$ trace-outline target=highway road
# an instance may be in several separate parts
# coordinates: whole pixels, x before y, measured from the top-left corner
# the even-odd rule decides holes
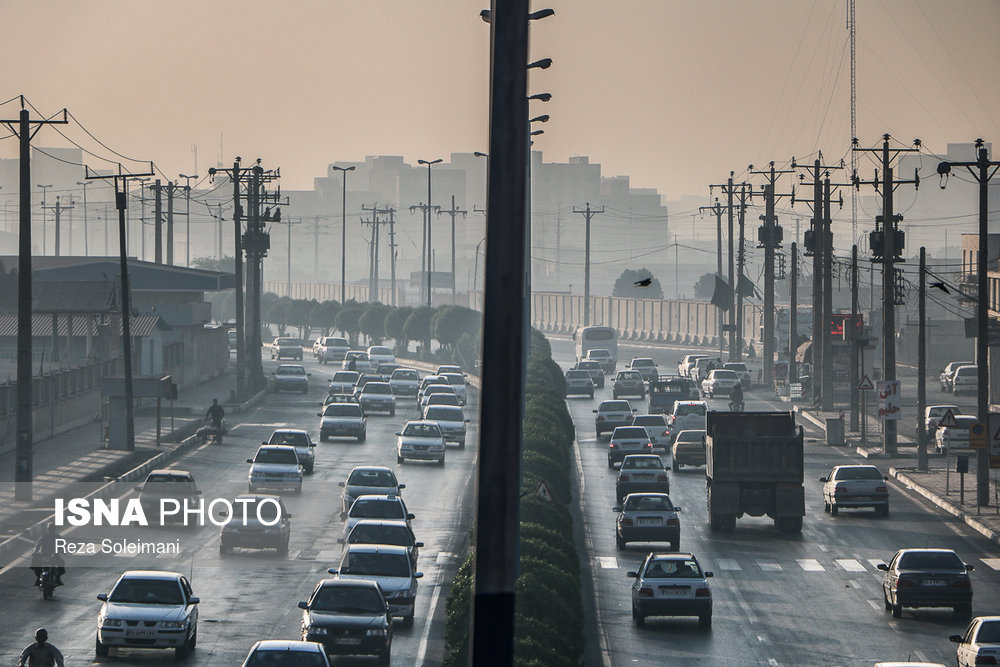
[[[956,653],[947,636],[961,632],[967,623],[954,619],[950,609],[905,610],[902,619],[893,619],[883,606],[877,565],[903,546],[954,548],[967,563],[973,564],[974,614],[1000,613],[1000,548],[920,498],[890,481],[891,515],[884,519],[869,511],[846,511],[835,517],[823,513],[819,479],[835,464],[862,462],[851,449],[827,447],[806,421],[805,483],[807,511],[801,536],[777,532],[770,519],[741,518],[734,533],[711,533],[708,528],[703,467],[671,472],[671,498],[681,508],[681,550],[693,552],[706,569],[713,571],[714,618],[711,631],[699,630],[696,619],[652,618],[642,630],[633,624],[630,613],[630,580],[626,576],[650,550],[667,549],[667,544],[629,544],[625,551],[616,550],[614,539],[615,473],[606,466],[607,439],[595,440],[592,411],[601,400],[611,398],[611,382],[592,399],[572,397],[568,401],[576,426],[582,529],[592,580],[595,620],[590,632],[598,638],[586,664],[623,666],[677,664],[794,665],[871,665],[880,660],[929,660],[953,665]],[[618,357],[625,363],[633,356],[652,356],[664,373],[675,373],[677,359],[693,350],[621,346]],[[776,400],[762,389],[747,393],[747,410],[788,410],[790,405]],[[573,361],[572,341],[552,340],[553,356],[566,369]],[[726,398],[709,400],[710,409],[728,409]],[[884,470],[893,462],[875,461]]]
[[[395,463],[395,434],[407,420],[418,418],[413,398],[400,398],[395,416],[369,415],[367,442],[338,439],[319,443],[317,413],[335,367],[317,365],[307,353],[304,365],[312,374],[309,394],[269,394],[260,406],[244,414],[228,416],[231,432],[221,445],[207,444],[194,450],[171,467],[190,471],[206,497],[231,498],[246,491],[247,459],[279,427],[307,428],[317,443],[315,474],[306,476],[302,496],[284,495],[284,501],[293,515],[289,556],[277,557],[273,551],[237,551],[223,560],[218,551],[219,528],[130,528],[129,538],[153,541],[181,540],[181,554],[156,558],[145,556],[104,558],[97,567],[72,567],[53,601],[43,601],[40,591],[31,586],[31,573],[21,566],[0,572],[0,588],[4,593],[3,629],[0,633],[0,662],[13,665],[20,650],[30,642],[35,627],[47,626],[51,641],[63,651],[69,665],[92,664],[146,665],[175,662],[173,651],[112,650],[111,658],[95,659],[94,650],[97,615],[101,604],[94,596],[109,589],[124,570],[157,568],[185,573],[200,600],[198,649],[183,664],[205,666],[240,665],[255,640],[274,638],[299,639],[301,614],[296,602],[306,599],[329,567],[338,567],[342,552],[341,483],[355,465],[384,465],[392,468],[407,487],[402,494],[410,512],[416,515],[413,526],[417,539],[424,542],[418,565],[425,576],[420,580],[414,625],[409,629],[395,623],[392,665],[440,664],[444,642],[444,601],[441,584],[450,582],[466,548],[473,511],[472,486],[476,447],[477,392],[471,392],[467,415],[473,419],[466,449],[449,446],[445,468],[422,462]],[[341,659],[336,664],[369,664],[367,659]],[[79,529],[61,531],[70,539]],[[265,372],[277,365],[266,359]]]

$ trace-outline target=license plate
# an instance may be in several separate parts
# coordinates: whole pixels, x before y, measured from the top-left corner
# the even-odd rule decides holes
[[[418,445],[414,446],[415,451],[425,451],[429,448],[426,446],[425,446]]]
[[[361,638],[343,637],[339,638],[335,638],[334,643],[338,645],[356,646],[361,644]]]
[[[676,587],[660,586],[659,591],[660,595],[664,597],[682,597],[687,594],[688,588],[684,587]]]
[[[637,480],[649,480],[653,479],[653,475],[651,474],[635,474],[633,473]]]
[[[638,525],[660,525],[662,521],[660,518],[638,518]]]
[[[940,587],[947,586],[948,581],[944,580],[931,579],[929,580],[924,579],[926,580],[922,580],[922,585],[927,586]]]
[[[129,638],[155,638],[156,634],[155,629],[126,629],[125,636]]]

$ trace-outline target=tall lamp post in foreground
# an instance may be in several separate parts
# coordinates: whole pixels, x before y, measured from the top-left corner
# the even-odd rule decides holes
[[[428,208],[426,212],[427,219],[426,230],[426,262],[427,274],[426,278],[427,292],[427,306],[432,306],[432,257],[433,259],[431,224],[430,208],[432,204],[431,199],[431,167],[435,164],[442,163],[441,158],[430,161],[419,159],[418,164],[427,165],[427,204]]]
[[[341,167],[334,165],[332,170],[343,172],[342,201],[342,251],[341,274],[341,306],[346,302],[346,184],[347,172],[355,170],[355,166]]]

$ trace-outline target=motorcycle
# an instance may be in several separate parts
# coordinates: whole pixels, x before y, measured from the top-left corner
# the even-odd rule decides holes
[[[209,419],[205,419],[205,425],[198,429],[197,434],[201,439],[203,443],[211,441],[215,444],[222,444],[223,436],[227,434],[225,419],[221,420],[218,426],[214,425]]]
[[[730,411],[735,412],[743,412],[745,407],[743,400],[730,400],[729,405]]]
[[[58,574],[58,567],[51,563],[45,563],[42,567],[40,575],[38,577],[36,585],[42,590],[43,595],[43,599],[47,600],[52,599],[54,590],[58,584],[57,582]]]

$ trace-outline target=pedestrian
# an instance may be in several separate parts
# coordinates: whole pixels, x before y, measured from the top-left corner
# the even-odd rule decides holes
[[[51,644],[47,643],[48,635],[46,628],[38,628],[34,635],[35,641],[23,650],[17,663],[17,667],[64,667],[64,659],[58,648]]]

